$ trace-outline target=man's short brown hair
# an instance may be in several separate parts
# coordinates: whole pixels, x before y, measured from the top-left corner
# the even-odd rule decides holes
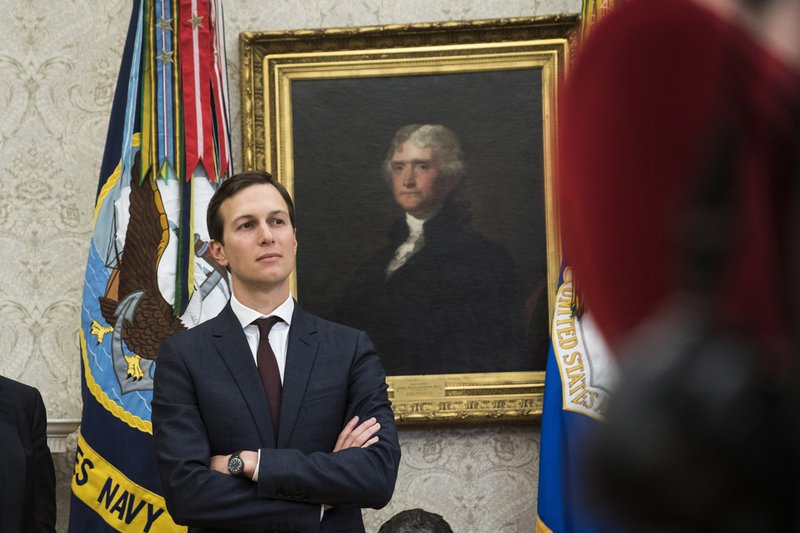
[[[224,201],[250,186],[261,184],[269,184],[276,188],[287,205],[291,226],[296,229],[295,218],[295,208],[292,198],[284,186],[268,172],[262,171],[251,171],[237,174],[223,181],[208,203],[206,216],[209,235],[212,240],[223,243],[224,225],[220,211],[220,207]]]

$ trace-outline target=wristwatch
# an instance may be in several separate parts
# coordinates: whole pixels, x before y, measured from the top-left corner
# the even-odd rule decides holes
[[[229,458],[227,467],[230,475],[237,478],[244,479],[249,479],[244,472],[244,462],[240,456],[241,451],[235,451]]]

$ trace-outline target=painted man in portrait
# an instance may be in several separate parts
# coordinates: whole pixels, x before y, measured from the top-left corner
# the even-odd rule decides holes
[[[395,135],[383,164],[383,175],[403,213],[389,229],[387,243],[355,271],[337,308],[337,320],[367,331],[379,349],[388,375],[406,375],[529,370],[523,355],[522,329],[523,305],[512,258],[502,245],[487,239],[471,225],[471,217],[465,205],[458,200],[458,192],[466,171],[458,137],[445,126],[416,124],[403,127]]]

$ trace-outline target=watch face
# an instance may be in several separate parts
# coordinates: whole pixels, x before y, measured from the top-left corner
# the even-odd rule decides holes
[[[228,469],[231,474],[235,476],[240,475],[243,471],[244,464],[242,460],[239,456],[234,456],[229,459],[228,465]]]

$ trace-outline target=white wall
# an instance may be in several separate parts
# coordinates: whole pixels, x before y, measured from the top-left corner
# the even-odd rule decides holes
[[[92,211],[113,92],[130,12],[130,2],[122,0],[88,0],[4,2],[0,26],[0,244],[4,265],[0,282],[0,373],[39,387],[44,397],[50,418],[79,418],[81,406],[78,334],[83,275],[91,230]],[[466,427],[428,427],[401,431],[403,458],[395,498],[387,509],[364,512],[367,531],[375,531],[384,520],[401,509],[421,506],[444,515],[456,532],[533,532],[538,463],[538,428],[531,425],[485,425]],[[526,16],[579,12],[580,0],[227,0],[225,7],[235,153],[240,157],[238,35],[240,31],[333,27]],[[59,488],[59,531],[65,531],[74,442],[71,438],[66,454],[56,454]]]

